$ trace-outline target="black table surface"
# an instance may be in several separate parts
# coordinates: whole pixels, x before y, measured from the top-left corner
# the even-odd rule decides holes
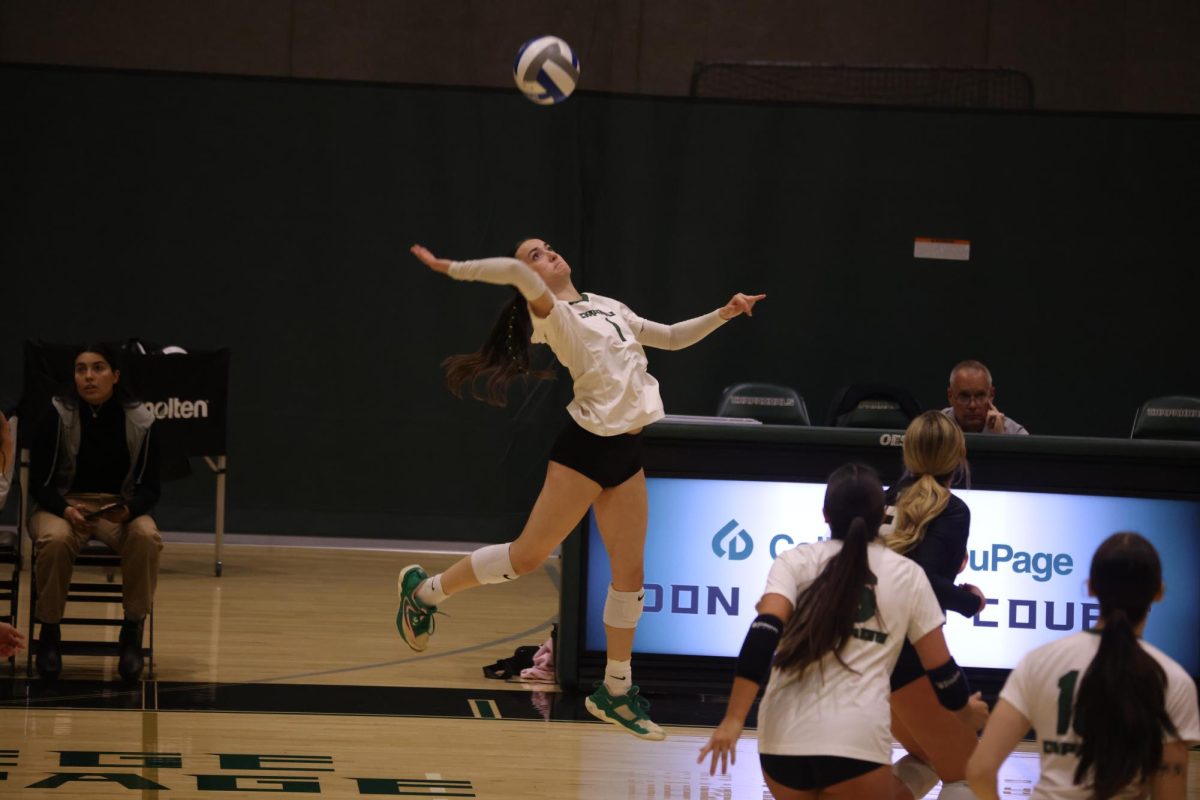
[[[820,481],[846,461],[862,461],[881,471],[886,483],[902,472],[902,431],[738,423],[719,418],[668,418],[646,427],[643,442],[643,460],[649,476],[665,476]],[[1200,497],[1200,442],[1067,436],[966,434],[972,488],[1170,497]]]

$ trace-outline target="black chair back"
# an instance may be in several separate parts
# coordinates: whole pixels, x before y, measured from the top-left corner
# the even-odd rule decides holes
[[[1140,407],[1135,416],[1130,436],[1132,438],[1190,440],[1200,440],[1200,398],[1185,396],[1163,396],[1148,400]]]
[[[853,384],[839,388],[832,402],[828,422],[830,426],[898,430],[904,430],[912,420],[921,413],[920,405],[906,388],[882,384]]]
[[[797,391],[789,387],[767,383],[745,382],[729,386],[723,391],[717,410],[717,416],[727,417],[751,418],[767,424],[811,425],[804,399]]]

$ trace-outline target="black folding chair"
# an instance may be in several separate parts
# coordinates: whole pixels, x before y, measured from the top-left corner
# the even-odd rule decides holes
[[[7,600],[7,615],[0,614],[0,619],[14,626],[18,625],[19,602],[21,567],[21,555],[18,546],[18,534],[14,531],[0,531],[0,576],[4,576],[0,583],[0,604]],[[10,671],[15,675],[16,663],[16,656],[9,656]]]
[[[845,427],[896,430],[905,430],[910,422],[921,412],[920,406],[906,388],[882,384],[853,384],[840,388],[835,394],[830,410],[828,425],[836,427]]]
[[[1183,440],[1200,440],[1200,398],[1185,396],[1164,396],[1147,400],[1136,413],[1130,436],[1132,438]]]
[[[786,386],[767,383],[744,382],[729,386],[723,392],[717,408],[717,416],[750,418],[769,424],[811,425],[804,399],[796,390]]]

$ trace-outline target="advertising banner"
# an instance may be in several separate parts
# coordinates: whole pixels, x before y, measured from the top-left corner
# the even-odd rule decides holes
[[[1011,669],[1028,650],[1072,632],[1094,627],[1100,609],[1087,594],[1086,580],[1093,551],[1107,536],[1118,531],[1137,531],[1154,544],[1163,562],[1166,591],[1163,601],[1153,606],[1144,636],[1195,675],[1200,674],[1200,626],[1196,621],[1200,564],[1200,501],[981,490],[955,490],[972,510],[967,566],[958,581],[978,585],[988,599],[986,611],[970,619],[949,611],[946,635],[952,652],[962,666]],[[649,516],[645,569],[645,611],[636,633],[635,652],[660,654],[735,657],[752,620],[773,559],[786,549],[829,537],[822,513],[824,484],[729,480],[648,478]],[[589,522],[586,613],[586,650],[604,650],[602,612],[611,570],[593,517]]]

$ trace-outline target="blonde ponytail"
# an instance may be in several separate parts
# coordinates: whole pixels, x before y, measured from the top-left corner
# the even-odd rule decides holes
[[[915,483],[904,489],[896,501],[893,530],[885,540],[888,547],[898,553],[903,554],[917,546],[922,540],[929,523],[944,511],[950,500],[950,491],[931,475],[925,473]]]
[[[905,434],[903,449],[905,467],[917,479],[899,494],[895,506],[893,529],[885,538],[886,545],[895,552],[903,554],[920,544],[928,526],[948,505],[951,494],[945,483],[965,462],[966,454],[965,440],[959,426],[941,411],[926,411],[911,422]]]

